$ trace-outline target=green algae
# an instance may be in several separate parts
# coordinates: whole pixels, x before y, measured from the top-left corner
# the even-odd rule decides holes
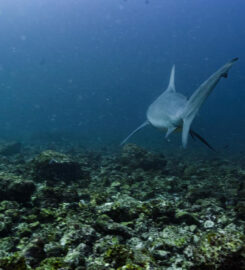
[[[121,244],[115,244],[106,251],[104,255],[104,259],[105,263],[108,263],[114,269],[121,270],[125,269],[134,270],[148,269],[148,267],[155,265],[155,262],[153,258],[149,253],[147,250],[136,250],[132,249],[128,246]]]
[[[242,233],[235,231],[224,231],[220,232],[216,231],[210,231],[203,235],[198,244],[194,252],[194,255],[201,264],[208,265],[222,265],[222,264],[226,257],[231,257],[235,255],[240,251],[242,252],[245,248],[244,243],[245,237]]]
[[[35,268],[35,270],[57,270],[67,266],[67,264],[65,263],[63,258],[59,257],[49,257],[51,258],[47,258],[43,260],[40,264],[40,266]]]
[[[189,225],[196,224],[194,225],[199,225],[200,223],[199,219],[198,221],[198,216],[192,213],[189,213],[185,211],[181,210],[177,210],[177,211],[175,215],[176,220],[178,220],[180,222],[184,222]]]
[[[115,245],[106,251],[105,256],[104,258],[105,262],[110,263],[113,267],[118,268],[124,266],[128,261],[129,260],[133,259],[133,252],[129,250],[126,246],[118,244],[116,245]]]
[[[27,266],[25,259],[20,253],[17,252],[9,256],[0,258],[0,268],[4,270],[30,270],[31,268]]]
[[[39,220],[41,220],[43,222],[49,222],[55,219],[56,215],[56,213],[57,213],[55,209],[51,208],[41,208],[39,215]]]

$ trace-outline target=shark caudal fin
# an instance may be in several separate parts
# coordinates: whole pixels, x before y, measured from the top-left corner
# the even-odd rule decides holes
[[[188,136],[191,124],[195,117],[198,111],[209,95],[222,77],[227,78],[229,69],[231,68],[234,63],[238,60],[238,58],[234,58],[223,66],[213,74],[205,81],[200,85],[198,89],[194,92],[187,102],[182,115],[183,124],[182,133],[182,141],[183,147],[187,147]]]
[[[149,123],[150,122],[146,121],[138,127],[127,136],[120,144],[121,146],[126,143],[131,136],[132,136],[144,127],[148,125]]]
[[[195,138],[197,138],[211,150],[216,153],[218,152],[204,139],[204,138],[196,132],[191,129],[190,130],[189,132],[193,140],[195,140]]]

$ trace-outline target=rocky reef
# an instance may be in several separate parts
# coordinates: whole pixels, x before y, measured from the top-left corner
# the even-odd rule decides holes
[[[36,147],[22,145],[21,151],[18,144],[11,143],[11,147],[3,146],[0,158],[0,269],[5,270],[114,270],[139,270],[144,269],[155,270],[203,270],[234,270],[245,269],[245,168],[233,162],[221,158],[186,160],[180,157],[166,158],[163,154],[151,152],[132,144],[125,145],[120,153],[81,151],[70,152],[63,149],[54,151],[47,149],[38,153]]]

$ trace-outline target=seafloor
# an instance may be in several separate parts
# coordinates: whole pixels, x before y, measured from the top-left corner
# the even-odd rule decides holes
[[[75,147],[60,148],[54,145],[41,147],[4,142],[0,148],[0,270],[24,270],[28,269],[45,270],[63,270],[142,269],[165,269],[169,270],[180,269],[209,269],[229,270],[245,269],[245,163],[222,158],[218,155],[208,159],[195,156],[186,160],[184,155],[167,157],[161,154],[148,151],[132,144],[128,144],[117,153],[109,151],[89,151]]]

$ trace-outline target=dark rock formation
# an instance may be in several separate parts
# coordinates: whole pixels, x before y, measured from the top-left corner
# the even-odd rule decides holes
[[[84,178],[88,178],[88,173],[83,170],[82,169],[80,164],[72,158],[67,155],[50,150],[48,150],[43,152],[39,155],[32,161],[33,169],[33,173],[36,179],[41,180],[48,180],[55,181],[62,180],[67,182],[78,179]]]
[[[123,150],[121,156],[121,163],[124,165],[129,167],[133,169],[140,168],[147,171],[156,170],[164,170],[164,169],[166,165],[166,160],[162,154],[153,153],[148,151],[133,144],[126,144],[123,148]]]

